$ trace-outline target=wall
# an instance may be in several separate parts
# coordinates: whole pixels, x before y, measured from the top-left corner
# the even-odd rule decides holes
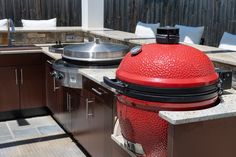
[[[105,0],[105,27],[126,31],[134,32],[135,26],[138,21],[149,22],[160,22],[162,26],[169,25],[180,24],[194,26],[205,26],[205,31],[204,36],[206,45],[210,45],[217,46],[224,31],[236,34],[236,0]],[[33,19],[45,19],[57,17],[59,26],[70,26],[81,25],[81,0],[0,0],[0,18],[13,17],[17,25],[20,25],[20,18]]]

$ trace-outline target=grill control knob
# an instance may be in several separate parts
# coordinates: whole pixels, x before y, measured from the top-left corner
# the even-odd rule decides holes
[[[55,79],[60,80],[64,78],[64,74],[61,73],[56,71],[53,71],[51,74]]]

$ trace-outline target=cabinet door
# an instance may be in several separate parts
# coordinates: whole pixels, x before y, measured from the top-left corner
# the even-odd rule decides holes
[[[10,67],[0,67],[0,75],[1,73],[0,80],[0,111],[7,111],[19,109],[19,84],[18,80],[19,76],[17,69],[18,68]]]
[[[76,89],[66,88],[64,88],[63,93],[63,111],[62,111],[60,120],[63,126],[68,132],[72,132],[72,113],[75,113],[76,108],[80,103],[80,90]]]
[[[90,144],[89,150],[90,148],[89,153],[94,157],[101,157],[101,156],[105,157],[105,135],[105,126],[106,120],[108,120],[108,116],[107,119],[105,118],[107,115],[105,115],[105,109],[103,105],[104,105],[102,101],[99,101],[99,99],[95,97],[95,99],[94,103],[92,103],[88,110],[89,110],[89,114],[92,114],[92,116],[90,116],[89,123],[91,134],[90,132],[90,137],[89,146]]]
[[[113,99],[113,95],[111,95],[98,86],[96,86],[92,88],[92,90],[91,94],[93,95],[94,99],[94,103],[92,103],[88,110],[92,115],[89,120],[91,132],[90,137],[91,138],[90,145],[90,152],[93,157],[102,157],[100,156],[107,157],[111,157],[112,144],[111,141],[111,136],[113,128],[113,120],[112,116],[113,110],[112,111]]]
[[[78,103],[75,105],[72,114],[72,133],[75,139],[87,150],[89,150],[89,148],[88,141],[91,140],[90,137],[91,130],[89,130],[89,124],[86,107],[93,102],[92,98],[90,97],[88,92],[86,90],[82,89],[79,99]]]
[[[89,129],[89,138],[88,144],[89,146],[87,150],[93,157],[111,157],[112,155],[112,145],[111,136],[113,128],[113,112],[114,94],[96,83],[86,78],[83,78],[83,85],[84,89],[82,90],[87,90],[89,94],[88,94],[93,101],[87,105],[87,114],[89,126],[88,131]]]
[[[54,115],[61,112],[62,110],[62,103],[60,98],[62,90],[59,84],[56,80],[51,74],[53,72],[52,63],[48,60],[49,61],[45,63],[45,67],[46,85],[46,104],[48,108],[52,111],[53,115]]]
[[[69,110],[70,110],[69,107],[71,98],[70,97],[70,90],[68,88],[64,88],[63,91],[63,106],[59,121],[60,121],[60,122],[64,128],[65,129],[69,132],[71,132],[71,114]]]
[[[20,89],[21,105],[21,109],[29,108],[40,107],[44,105],[43,102],[43,97],[44,83],[43,78],[44,80],[43,70],[43,66],[41,65],[32,65],[28,66],[22,67],[19,68],[20,74]]]

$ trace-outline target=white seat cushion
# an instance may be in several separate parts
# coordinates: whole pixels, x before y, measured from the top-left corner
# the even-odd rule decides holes
[[[56,27],[57,19],[55,18],[47,20],[27,20],[23,19],[21,20],[23,25],[23,27],[32,28],[39,28],[52,27]]]
[[[200,27],[194,27],[179,25],[175,25],[175,27],[179,28],[180,40],[180,42],[183,42],[193,44],[200,44],[201,39],[204,31],[204,26]]]
[[[157,24],[151,23],[146,23],[138,22],[136,26],[135,33],[136,36],[146,38],[155,38],[156,36],[156,31],[159,26],[160,28],[160,23],[155,23]]]
[[[0,28],[7,27],[7,19],[1,19],[0,22]]]
[[[225,49],[229,50],[236,51],[236,35],[231,34],[226,32],[225,31],[221,39],[219,46],[219,48]]]

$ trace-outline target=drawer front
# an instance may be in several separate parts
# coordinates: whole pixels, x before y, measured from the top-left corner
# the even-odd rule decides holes
[[[104,105],[105,104],[111,105],[111,108],[114,101],[115,95],[115,94],[109,90],[93,81],[85,77],[81,78],[83,79],[83,89],[87,91],[87,93],[91,93],[96,96],[96,98],[100,100],[100,101],[104,101]]]
[[[1,67],[12,66],[30,65],[37,65],[42,64],[42,55],[44,55],[40,52],[38,53],[33,53],[27,54],[29,53],[23,54],[6,54],[0,55],[0,65]]]

